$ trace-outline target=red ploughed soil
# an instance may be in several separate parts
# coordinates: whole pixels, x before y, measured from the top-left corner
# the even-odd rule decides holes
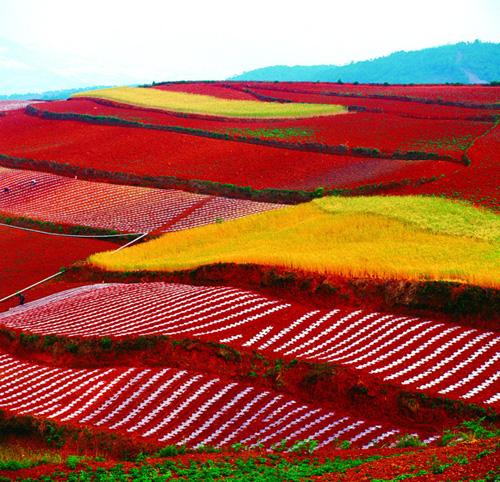
[[[432,183],[414,188],[406,187],[398,189],[397,192],[403,194],[444,194],[448,196],[469,200],[476,204],[495,209],[500,208],[500,186],[498,182],[498,154],[500,150],[500,128],[498,126],[487,135],[478,139],[468,153],[471,163],[468,167],[459,169],[454,173],[448,175],[444,178]]]
[[[367,147],[376,148],[385,153],[414,150],[437,153],[450,156],[460,161],[465,147],[474,139],[491,127],[492,123],[461,120],[432,120],[408,118],[402,119],[396,114],[370,113],[362,112],[306,119],[249,121],[227,119],[220,121],[181,117],[156,111],[105,105],[83,99],[76,99],[69,101],[50,102],[35,107],[38,111],[83,114],[95,116],[111,116],[126,120],[158,125],[177,126],[200,129],[213,132],[235,134],[243,136],[260,136],[258,130],[288,129],[292,128],[305,133],[303,136],[287,137],[277,140],[296,143],[315,142],[331,145],[345,145],[351,147]]]
[[[5,135],[0,139],[0,153],[22,158],[51,161],[115,172],[123,172],[146,176],[173,176],[184,179],[199,179],[253,187],[257,189],[268,188],[297,189],[323,187],[348,187],[353,183],[377,183],[384,179],[395,180],[390,172],[395,171],[398,177],[418,179],[423,176],[428,177],[456,169],[456,165],[448,162],[420,164],[395,160],[385,161],[382,178],[379,172],[380,159],[367,159],[361,168],[359,164],[362,158],[311,153],[228,141],[210,139],[188,135],[133,128],[96,125],[74,121],[45,120],[22,113],[0,118],[0,128]],[[355,175],[349,170],[354,164],[356,168]],[[348,181],[342,178],[348,174]]]
[[[493,439],[471,443],[466,443],[451,447],[392,449],[379,449],[357,450],[353,449],[321,450],[311,455],[302,455],[286,453],[273,454],[273,456],[292,464],[305,459],[309,460],[317,457],[320,464],[326,458],[355,459],[382,456],[379,460],[368,462],[347,470],[344,474],[339,472],[314,476],[309,480],[320,481],[343,481],[360,482],[378,480],[393,480],[405,474],[414,474],[425,470],[425,475],[414,477],[405,477],[418,481],[432,481],[447,480],[451,481],[468,480],[486,480],[487,475],[493,477],[500,463],[500,454],[494,450],[499,439]],[[249,457],[268,457],[269,453],[259,450],[236,452],[186,454],[160,459],[148,458],[145,462],[152,465],[170,460],[178,466],[189,466],[194,463],[201,464],[226,462],[233,465],[237,459],[245,460]],[[32,468],[13,471],[1,471],[0,475],[12,478],[38,478],[58,472],[67,474],[71,472],[66,463],[59,464],[43,464]],[[93,462],[87,459],[82,464],[89,465],[94,469],[100,467],[108,470],[120,463],[125,471],[140,467],[140,463],[128,462],[113,459],[108,453],[103,453],[107,462]],[[60,455],[63,460],[75,452],[62,449]],[[102,452],[97,450],[89,453],[90,458]],[[82,469],[79,465],[73,473]],[[274,466],[279,462],[274,461]]]
[[[258,94],[279,99],[289,100],[295,102],[310,102],[315,103],[338,104],[348,106],[360,106],[369,109],[374,109],[386,113],[396,114],[403,117],[412,117],[430,119],[462,119],[492,117],[500,113],[500,108],[492,109],[469,108],[436,104],[427,104],[423,102],[418,102],[402,100],[398,100],[390,98],[370,98],[359,96],[347,96],[325,95],[318,93],[313,93],[291,92],[272,87],[254,86],[250,86],[249,91]],[[290,90],[302,90],[302,87],[290,87]]]
[[[421,471],[422,475],[415,477],[404,477],[412,480],[433,482],[438,481],[487,480],[499,480],[491,478],[486,479],[487,475],[494,477],[499,475],[500,454],[495,447],[498,443],[498,439],[482,440],[472,443],[465,443],[454,446],[408,449],[392,449],[393,454],[402,454],[388,458],[382,458],[376,461],[361,465],[360,467],[348,469],[344,475],[334,474],[315,477],[313,480],[330,481],[336,481],[367,482],[377,480],[403,480],[403,475],[410,474],[416,474]],[[363,452],[357,452],[362,456]]]
[[[0,299],[41,280],[55,273],[63,266],[67,266],[96,252],[113,249],[118,245],[109,242],[90,239],[66,238],[28,232],[16,229],[0,226]],[[27,302],[58,291],[80,285],[80,283],[57,283],[56,282],[28,291],[25,295]],[[18,303],[18,298],[0,303],[0,311],[4,311]]]
[[[177,92],[189,93],[206,95],[228,99],[249,100],[256,100],[253,95],[233,89],[226,88],[216,83],[195,83],[185,83],[175,84],[157,85],[153,87],[156,89]]]
[[[406,85],[397,84],[393,85],[361,84],[316,82],[281,82],[277,83],[271,82],[223,82],[227,84],[241,87],[245,85],[255,88],[266,88],[279,91],[295,90],[319,94],[329,92],[348,94],[355,94],[363,96],[371,95],[394,96],[417,99],[425,99],[449,102],[458,102],[474,104],[494,104],[500,102],[500,87],[473,85],[454,86],[438,84]]]

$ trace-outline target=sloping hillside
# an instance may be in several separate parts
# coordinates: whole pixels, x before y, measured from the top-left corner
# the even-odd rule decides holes
[[[396,52],[390,55],[372,60],[357,62],[342,66],[328,65],[304,66],[272,66],[254,70],[235,76],[231,80],[303,81],[336,81],[340,79],[345,82],[380,83],[386,82],[393,83],[481,83],[500,80],[500,44],[476,41],[472,43],[461,43],[408,52],[404,51]]]

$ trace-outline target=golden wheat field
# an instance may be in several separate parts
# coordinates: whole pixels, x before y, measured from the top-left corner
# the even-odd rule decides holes
[[[328,104],[282,103],[265,102],[248,100],[223,99],[207,95],[165,91],[153,89],[126,87],[120,87],[88,91],[73,95],[73,97],[88,97],[106,100],[136,106],[186,113],[241,118],[299,118],[341,114],[348,111],[344,106]]]
[[[92,264],[106,270],[130,271],[135,270],[182,270],[217,263],[251,263],[339,275],[420,280],[453,280],[488,286],[500,286],[500,275],[497,268],[500,262],[500,222],[496,215],[467,205],[437,198],[405,197],[339,198],[333,197],[231,221],[176,233],[172,233],[114,254],[102,253],[89,257]]]

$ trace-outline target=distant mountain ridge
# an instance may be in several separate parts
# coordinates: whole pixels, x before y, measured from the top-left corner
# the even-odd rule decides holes
[[[111,86],[90,86],[92,87],[87,87],[68,89],[56,90],[41,92],[37,92],[18,94],[0,95],[0,100],[54,100],[65,99],[76,93],[91,90],[106,88]]]
[[[463,42],[452,45],[448,45],[407,52],[403,51],[396,52],[384,57],[371,60],[355,62],[345,66],[325,65],[303,66],[271,66],[249,71],[228,80],[283,81],[315,81],[336,82],[340,80],[346,82],[407,84],[412,83],[439,83],[485,83],[500,80],[500,43],[493,43],[476,41],[469,43]]]

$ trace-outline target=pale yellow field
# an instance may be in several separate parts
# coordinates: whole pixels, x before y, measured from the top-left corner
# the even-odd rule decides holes
[[[280,103],[243,100],[224,99],[206,95],[166,91],[148,88],[119,87],[82,92],[73,95],[72,97],[92,97],[131,105],[177,112],[240,118],[301,118],[340,114],[348,111],[344,106],[328,104]]]
[[[424,280],[453,280],[488,286],[500,287],[500,269],[499,219],[496,215],[459,203],[455,217],[442,223],[436,222],[440,210],[451,211],[445,208],[450,201],[430,199],[435,209],[429,213],[429,229],[423,227],[426,221],[422,210],[416,223],[411,220],[422,197],[396,198],[396,203],[407,203],[406,215],[402,206],[393,216],[385,204],[389,198],[359,198],[328,198],[219,224],[210,225],[186,231],[167,234],[162,237],[117,253],[102,253],[94,255],[88,260],[96,266],[108,270],[128,271],[139,270],[182,270],[220,262],[251,263],[284,267],[313,272],[354,276]],[[355,203],[363,202],[381,206],[378,213],[358,212]],[[483,229],[465,228],[469,218],[483,224]]]

